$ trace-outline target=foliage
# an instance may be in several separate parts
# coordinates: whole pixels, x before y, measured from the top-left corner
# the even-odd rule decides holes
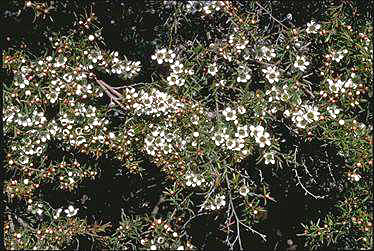
[[[2,58],[10,77],[5,79],[3,101],[5,183],[4,243],[7,249],[67,249],[72,248],[129,249],[246,249],[250,247],[294,250],[298,245],[309,248],[368,249],[373,248],[372,227],[373,218],[372,169],[372,59],[373,54],[371,12],[361,8],[358,1],[322,1],[322,8],[305,15],[286,12],[297,8],[293,3],[283,6],[283,1],[162,1],[150,1],[146,4],[112,1],[88,3],[84,1],[26,2],[21,4],[17,1],[9,4],[6,20],[20,23],[32,19],[32,26],[24,32],[6,31],[4,36],[9,43]],[[37,39],[29,39],[30,34],[38,35]]]

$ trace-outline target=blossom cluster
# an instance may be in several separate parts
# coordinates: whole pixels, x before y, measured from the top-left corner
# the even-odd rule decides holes
[[[276,57],[275,49],[271,47],[265,46],[261,46],[258,50],[257,52],[256,59],[260,61],[269,62],[274,58]]]
[[[335,81],[330,79],[327,79],[328,86],[329,90],[333,93],[337,93],[342,92],[340,93],[345,93],[347,89],[351,89],[353,90],[357,88],[357,84],[352,81],[352,79],[348,79],[347,81],[343,81],[339,79]]]
[[[166,131],[162,128],[161,127],[157,127],[152,131],[150,135],[148,135],[144,138],[145,146],[144,146],[147,153],[153,156],[154,156],[158,153],[168,154],[172,153],[175,149],[179,148],[183,149],[185,146],[187,142],[186,140],[180,140],[182,139],[178,136],[172,133]]]
[[[326,55],[326,59],[335,61],[339,63],[344,57],[348,52],[348,50],[346,49],[338,51],[332,51],[331,53]]]
[[[224,195],[217,194],[214,198],[214,199],[209,200],[204,206],[204,209],[214,211],[214,210],[218,210],[222,208],[223,207],[225,207],[226,203],[226,199]]]
[[[309,124],[311,123],[319,120],[320,112],[318,111],[318,107],[310,105],[304,104],[303,103],[300,107],[291,113],[289,110],[285,110],[284,115],[288,117],[291,117],[291,119],[296,126],[303,129]]]
[[[158,64],[169,63],[173,63],[176,56],[177,55],[173,52],[174,51],[169,49],[163,48],[162,49],[156,50],[155,54],[154,54],[150,57],[154,60],[156,60]]]
[[[249,41],[244,35],[239,33],[240,34],[232,34],[230,35],[228,40],[229,44],[235,48],[237,53],[239,54],[246,48],[249,43]]]
[[[125,59],[123,60],[119,58],[119,52],[112,52],[109,54],[96,49],[92,49],[91,51],[84,51],[84,55],[87,55],[87,57],[92,63],[87,67],[92,70],[96,66],[104,69],[108,73],[112,73],[117,74],[129,79],[132,78],[138,74],[140,70],[140,61],[135,62]]]
[[[162,115],[167,116],[179,112],[185,108],[185,104],[181,101],[177,100],[169,94],[156,89],[152,89],[148,92],[141,90],[140,92],[136,92],[134,88],[126,88],[123,95],[124,99],[125,108],[133,110],[137,116],[147,115],[156,117],[160,117]]]
[[[177,60],[172,64],[170,66],[172,70],[172,71],[168,77],[167,78],[168,84],[171,86],[175,86],[173,85],[179,86],[183,86],[185,83],[185,77],[187,77],[194,74],[194,70],[191,68],[189,69],[184,67],[184,65]]]
[[[239,66],[238,71],[238,73],[237,82],[241,83],[240,82],[244,83],[248,82],[251,78],[251,71],[248,66]]]
[[[187,1],[187,3],[185,5],[186,10],[191,13],[194,14],[198,12],[203,12],[208,15],[220,10],[223,6],[223,2],[221,1]]]
[[[280,88],[276,86],[272,86],[272,88],[267,90],[266,89],[265,95],[268,96],[268,102],[270,103],[274,103],[280,101],[287,101],[290,99],[289,86],[287,85],[283,85],[282,88]],[[270,112],[274,113],[277,112],[273,110]]]
[[[190,186],[194,187],[204,185],[205,179],[203,175],[202,174],[190,173],[185,174],[186,186]]]
[[[254,137],[256,143],[258,143],[260,148],[264,148],[266,145],[270,147],[271,143],[270,134],[263,129],[265,128],[260,125],[256,126],[250,125],[249,127],[246,125],[242,125],[238,124],[236,128],[236,132],[234,134],[235,138],[231,136],[226,127],[221,128],[215,132],[211,139],[215,142],[216,146],[221,146],[221,145],[225,146],[227,150],[240,151],[244,155],[248,155],[250,151],[245,146],[249,142],[245,140],[250,136]]]

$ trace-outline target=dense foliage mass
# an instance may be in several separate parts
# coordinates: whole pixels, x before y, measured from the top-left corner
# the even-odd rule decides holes
[[[1,18],[13,29],[3,29],[4,48],[3,61],[8,76],[4,78],[3,113],[5,183],[4,242],[6,249],[218,249],[285,249],[308,248],[373,249],[372,103],[373,54],[371,10],[355,1],[265,1],[93,1],[71,1],[10,1]]]

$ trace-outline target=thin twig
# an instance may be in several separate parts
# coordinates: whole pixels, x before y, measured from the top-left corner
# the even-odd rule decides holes
[[[297,168],[299,165],[296,158],[297,156],[297,150],[298,152],[297,147],[294,154],[294,158],[293,161],[295,165],[295,168],[293,169],[295,173],[295,175],[298,181],[298,185],[299,183],[300,185],[306,193],[307,194],[311,195],[313,198],[318,199],[323,199],[327,196],[325,195],[326,196],[321,196],[315,195],[306,189],[304,185],[302,183],[298,174],[297,169]]]
[[[207,214],[206,212],[202,212],[204,213],[199,213],[190,218],[187,222],[186,221],[182,227],[183,230],[184,228],[184,231],[189,222],[199,216]]]
[[[288,27],[283,24],[279,20],[272,16],[272,14],[261,5],[257,2],[256,1],[256,5],[257,5],[263,10],[274,20],[280,24],[283,28],[288,29]]]
[[[232,212],[235,218],[236,225],[237,231],[237,235],[233,243],[230,244],[232,250],[234,245],[236,241],[239,241],[239,246],[240,250],[243,250],[240,234],[240,230],[239,221],[240,221],[236,213],[235,208],[233,204],[231,193],[231,189],[229,180],[227,174],[226,172],[225,175],[225,176],[228,188],[229,188],[229,198]]]
[[[265,242],[266,240],[266,235],[264,235],[260,233],[254,229],[247,225],[242,222],[239,218],[235,210],[232,198],[231,192],[231,188],[229,184],[229,180],[227,174],[225,174],[226,181],[229,189],[229,198],[230,202],[229,204],[231,208],[232,212],[233,216],[234,215],[237,228],[237,235],[234,241],[231,245],[231,247],[237,241],[239,241],[239,244],[240,250],[244,250],[243,249],[240,236],[240,229],[239,225],[241,224],[242,225],[252,232],[258,234]],[[232,220],[228,221],[231,222],[231,221]],[[231,220],[231,215],[230,218]]]
[[[216,186],[215,188],[215,184],[213,184],[211,189],[207,197],[204,202],[201,206],[199,211],[197,212],[200,213],[204,210],[204,208],[211,195],[215,190]]]
[[[322,196],[315,195],[306,189],[302,183],[301,182],[300,178],[296,169],[297,168],[293,169],[295,171],[295,175],[298,180],[298,184],[300,184],[300,185],[306,193],[307,194],[311,195],[313,198],[318,199],[323,199],[327,196],[326,195]]]
[[[257,234],[260,235],[260,236],[266,243],[266,235],[260,233],[254,229],[245,224],[240,221],[238,222],[252,232]]]

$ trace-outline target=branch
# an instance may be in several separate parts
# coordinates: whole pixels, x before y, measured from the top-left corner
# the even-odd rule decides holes
[[[263,10],[274,20],[280,24],[283,28],[288,29],[288,27],[283,24],[279,20],[272,16],[272,14],[257,2],[256,1],[256,5],[257,5]]]
[[[200,213],[204,210],[204,207],[209,199],[211,195],[215,190],[216,186],[215,188],[215,184],[213,184],[213,188],[212,188],[203,204],[201,206],[200,210],[197,212]]]
[[[243,250],[242,244],[240,236],[240,224],[242,225],[252,232],[258,234],[265,242],[266,240],[266,235],[264,235],[255,230],[249,226],[243,223],[242,222],[239,218],[235,210],[235,208],[233,202],[231,193],[231,189],[228,177],[226,173],[225,174],[226,181],[229,189],[229,200],[230,204],[229,204],[232,210],[232,212],[230,218],[231,219],[232,214],[234,215],[236,224],[237,234],[237,235],[233,243],[229,243],[229,244],[231,247],[232,250],[233,248],[233,246],[236,241],[239,241],[239,246],[240,250]]]
[[[306,193],[307,194],[311,195],[313,198],[318,199],[323,199],[327,196],[326,195],[322,196],[315,195],[307,190],[301,182],[300,178],[296,169],[297,168],[293,169],[295,172],[295,176],[296,176],[298,180],[298,184],[300,184],[300,185]]]
[[[293,161],[295,165],[295,168],[293,169],[295,173],[295,175],[298,181],[298,183],[303,189],[306,193],[307,194],[311,195],[313,198],[318,199],[323,199],[327,196],[326,195],[322,196],[318,196],[313,194],[314,193],[309,192],[301,182],[300,178],[297,171],[297,168],[299,165],[296,159],[297,153],[298,152],[297,147],[294,154],[294,158]]]
[[[123,96],[112,87],[107,84],[103,81],[96,78],[95,79],[96,81],[109,97],[110,97],[112,103],[113,102],[114,102],[122,108],[122,109],[127,110],[119,101],[121,99],[123,99]]]

